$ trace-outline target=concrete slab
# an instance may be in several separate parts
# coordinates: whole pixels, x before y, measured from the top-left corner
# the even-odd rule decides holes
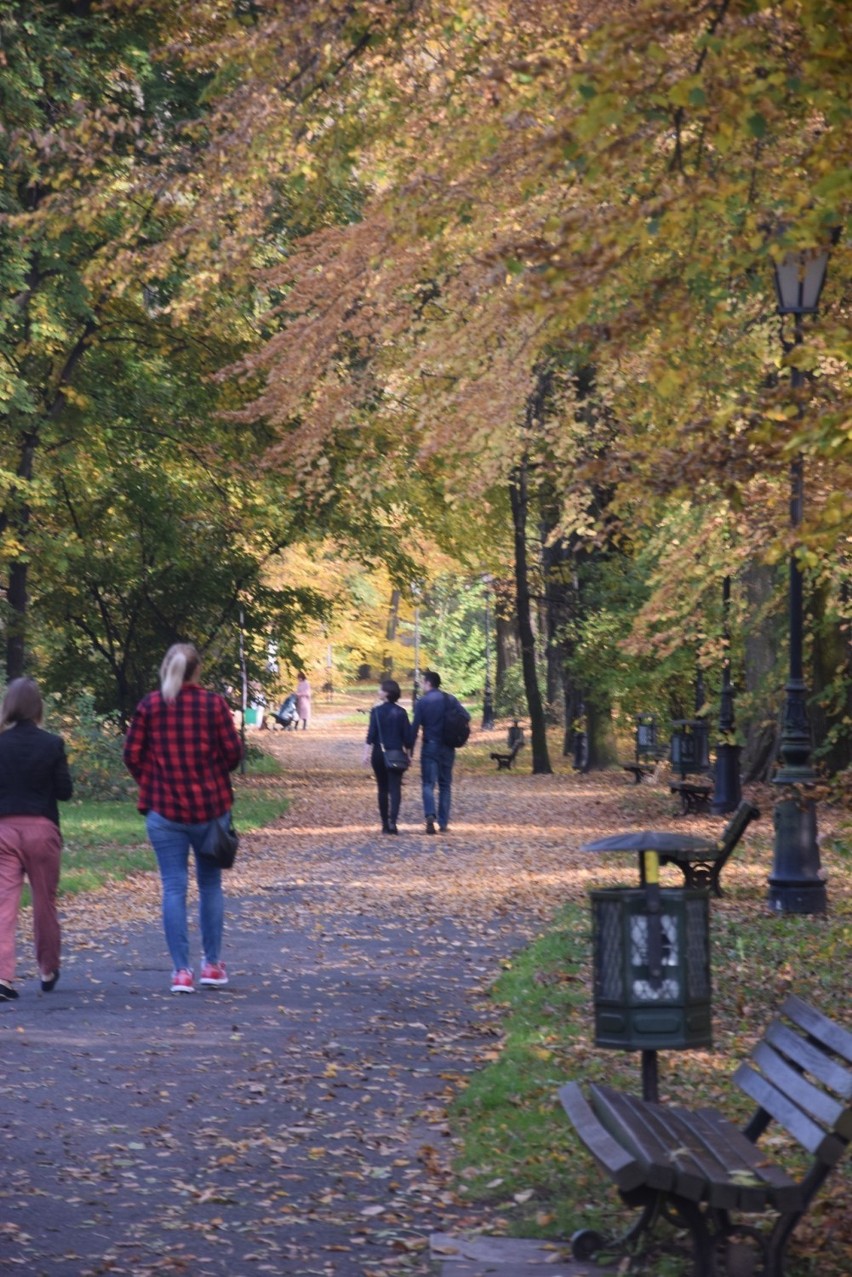
[[[469,1238],[447,1234],[433,1234],[430,1240],[430,1251],[433,1261],[440,1264],[440,1277],[540,1277],[593,1277],[597,1275],[616,1272],[616,1268],[602,1268],[591,1262],[579,1263],[572,1259],[569,1244],[499,1237],[478,1236]]]

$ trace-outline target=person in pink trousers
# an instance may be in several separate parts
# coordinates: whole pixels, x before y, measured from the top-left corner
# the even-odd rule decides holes
[[[29,880],[32,896],[35,951],[43,992],[51,992],[59,978],[61,938],[56,899],[60,873],[61,839],[57,801],[70,799],[73,787],[62,738],[41,729],[43,702],[37,684],[29,678],[17,678],[8,685],[0,710],[0,1002],[19,998],[15,987],[17,919],[24,876]]]

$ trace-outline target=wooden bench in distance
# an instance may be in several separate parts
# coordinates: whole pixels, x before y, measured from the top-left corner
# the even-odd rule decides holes
[[[712,791],[712,785],[708,783],[698,783],[683,781],[672,781],[669,786],[670,792],[678,794],[681,802],[681,811],[683,815],[703,812],[708,809]]]
[[[522,740],[517,740],[508,753],[494,752],[490,752],[490,759],[497,761],[497,771],[504,769],[510,770],[518,754],[524,743]]]
[[[651,776],[655,773],[659,760],[653,763],[637,762],[622,765],[622,769],[634,776],[635,783],[639,784],[644,776]]]
[[[620,1242],[610,1246],[598,1233],[584,1229],[572,1239],[575,1259],[587,1260],[597,1253],[631,1249],[661,1216],[689,1231],[693,1245],[693,1277],[712,1277],[732,1271],[761,1273],[762,1277],[784,1277],[787,1242],[819,1189],[848,1149],[852,1133],[852,1032],[791,994],[746,1063],[741,1064],[731,1080],[758,1106],[742,1130],[713,1108],[692,1109],[649,1102],[604,1085],[591,1085],[588,1100],[576,1082],[562,1087],[559,1098],[580,1139],[615,1184],[626,1204],[643,1210],[639,1220]],[[793,1175],[757,1143],[775,1122],[808,1154],[804,1172]],[[738,1218],[771,1213],[775,1218],[767,1230],[759,1230]]]

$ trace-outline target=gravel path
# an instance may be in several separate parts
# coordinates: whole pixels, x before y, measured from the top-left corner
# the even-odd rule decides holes
[[[503,959],[532,936],[566,893],[586,890],[587,868],[568,849],[599,829],[572,817],[566,839],[566,804],[577,809],[576,779],[459,773],[451,835],[428,839],[422,831],[416,779],[407,779],[400,838],[379,835],[372,774],[360,765],[363,730],[326,713],[305,733],[264,734],[264,744],[282,759],[292,807],[277,826],[245,839],[238,867],[228,878],[226,956],[233,978],[228,989],[178,997],[168,993],[156,874],[141,874],[119,888],[68,902],[63,915],[65,955],[62,978],[52,995],[39,993],[23,920],[19,1001],[0,1007],[0,1043],[4,1064],[0,1111],[0,1270],[38,1277],[92,1277],[96,1274],[314,1274],[343,1277],[431,1273],[427,1241],[432,1232],[485,1223],[456,1198],[447,1172],[452,1149],[444,1105],[500,1034],[483,995]]]

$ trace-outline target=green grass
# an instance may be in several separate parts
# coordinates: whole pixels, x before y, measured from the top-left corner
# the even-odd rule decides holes
[[[454,1102],[449,1116],[462,1145],[456,1164],[457,1186],[469,1200],[488,1204],[493,1225],[516,1235],[564,1240],[584,1226],[617,1236],[635,1219],[580,1144],[557,1099],[558,1088],[567,1080],[600,1081],[641,1094],[639,1053],[599,1049],[593,1046],[589,908],[573,903],[561,911],[553,927],[512,961],[493,987],[493,999],[502,1012],[502,1041],[493,1061],[477,1072]],[[852,939],[852,900],[835,870],[832,913],[824,918],[771,915],[750,889],[732,888],[722,907],[713,907],[711,927],[715,1051],[659,1052],[661,1095],[674,1102],[719,1107],[734,1120],[743,1121],[753,1107],[728,1080],[790,987],[841,1021],[848,1019],[848,956]],[[818,1198],[815,1211],[800,1224],[786,1269],[791,1277],[838,1277],[847,1272],[843,1237],[830,1243],[821,1237]],[[683,1258],[657,1255],[646,1271],[680,1277],[692,1271],[686,1245]],[[823,1192],[840,1202],[852,1198],[852,1167],[849,1157]]]
[[[156,861],[146,837],[144,818],[137,810],[133,800],[83,800],[63,804],[60,815],[64,846],[59,896],[69,896],[123,880],[137,872],[155,870]],[[270,755],[249,755],[246,776],[235,775],[234,819],[239,830],[247,832],[262,828],[280,817],[287,808],[287,801],[280,789],[281,765]]]
[[[561,912],[553,928],[508,964],[493,989],[493,998],[504,1013],[502,1046],[494,1062],[473,1076],[453,1106],[452,1117],[462,1132],[463,1150],[456,1167],[463,1193],[474,1200],[487,1202],[524,1236],[564,1237],[581,1224],[573,1205],[577,1190],[591,1176],[576,1154],[576,1144],[568,1124],[558,1122],[555,1104],[556,1090],[576,1069],[584,1038],[583,1013],[588,1004],[588,991],[578,956],[589,950],[590,936],[588,910],[571,904]]]

